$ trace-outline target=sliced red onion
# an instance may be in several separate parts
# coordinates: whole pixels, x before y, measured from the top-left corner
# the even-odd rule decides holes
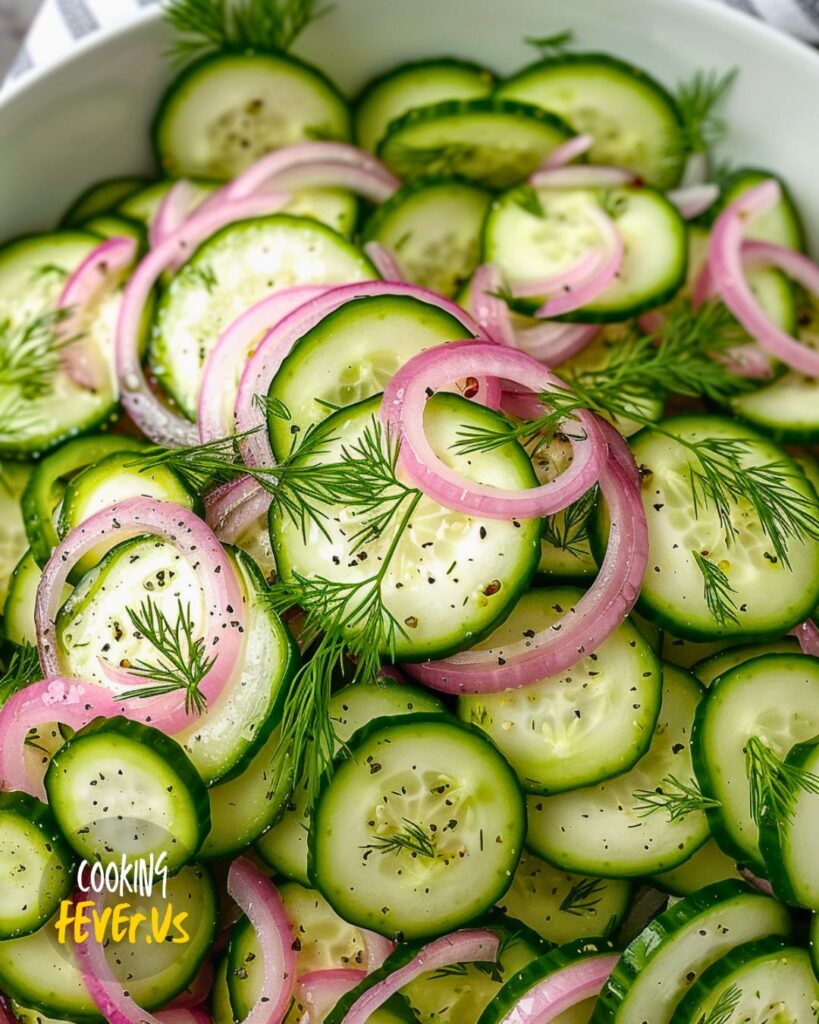
[[[248,466],[271,466],[275,462],[265,427],[264,411],[257,406],[256,395],[267,395],[274,376],[285,358],[299,339],[329,314],[351,300],[361,297],[387,295],[407,295],[436,306],[459,320],[469,334],[480,335],[480,328],[462,308],[431,291],[410,284],[395,282],[372,281],[345,285],[331,289],[293,312],[272,329],[260,344],[243,372],[236,401],[235,420],[239,433],[252,432],[241,444],[242,456]],[[484,404],[499,400],[499,390],[484,384],[476,399]],[[465,376],[476,376],[471,369]]]
[[[484,264],[477,269],[472,277],[470,302],[471,308],[482,333],[496,343],[512,348],[518,347],[509,309],[507,303],[498,296],[502,285],[501,275],[497,267],[491,264]]]
[[[46,797],[41,778],[33,779],[25,758],[25,742],[30,730],[55,722],[69,726],[76,731],[100,716],[111,717],[122,714],[130,717],[129,711],[119,704],[107,689],[84,681],[59,676],[31,684],[12,695],[0,709],[0,789],[26,792],[44,801]]]
[[[180,179],[168,190],[156,211],[149,228],[149,243],[151,248],[155,248],[162,244],[180,228],[203,202],[202,191],[192,182],[186,179]]]
[[[699,216],[712,206],[719,196],[720,192],[719,187],[712,183],[701,183],[703,184],[690,185],[666,192],[667,198],[677,209],[684,219],[690,220]]]
[[[206,957],[192,982],[168,1004],[167,1010],[190,1009],[198,1007],[207,1001],[211,991],[214,975],[212,958]]]
[[[759,304],[745,277],[745,266],[773,265],[780,268],[814,295],[819,295],[819,267],[806,257],[765,243],[742,243],[745,224],[755,216],[772,208],[780,200],[781,190],[778,182],[769,179],[750,189],[726,207],[718,217],[711,234],[708,255],[708,265],[714,289],[746,331],[767,351],[793,369],[812,376],[819,376],[819,352],[810,349],[773,323]]]
[[[810,617],[802,623],[790,630],[790,634],[796,637],[803,653],[810,656],[819,657],[819,628]]]
[[[146,436],[156,443],[168,447],[186,447],[198,444],[198,432],[194,424],[162,403],[150,389],[142,368],[139,346],[144,308],[154,286],[163,272],[180,267],[202,242],[222,228],[234,222],[269,214],[280,208],[288,197],[278,194],[247,197],[233,202],[222,201],[200,209],[142,260],[127,285],[117,323],[115,347],[116,367],[125,411]]]
[[[662,331],[667,320],[667,315],[664,311],[658,310],[651,310],[638,316],[636,322],[639,330],[645,334],[657,334]]]
[[[424,431],[424,407],[430,394],[471,373],[509,380],[539,393],[565,387],[562,381],[529,355],[495,344],[469,341],[451,343],[416,355],[395,374],[385,389],[380,415],[400,442],[399,464],[412,482],[431,498],[448,508],[482,517],[505,520],[534,518],[560,511],[583,495],[596,481],[606,461],[606,447],[594,417],[584,410],[576,413],[578,433],[585,436],[570,439],[574,456],[569,468],[552,482],[540,486],[515,490],[503,490],[469,480],[447,465],[433,450]]]
[[[250,476],[245,476],[220,486],[206,495],[204,500],[206,520],[222,543],[234,544],[250,527],[267,514],[273,496],[260,484]]]
[[[597,336],[600,330],[599,325],[566,323],[547,321],[517,333],[518,346],[522,351],[550,367],[556,366],[572,358],[585,349]]]
[[[519,283],[512,288],[512,292],[515,297],[535,297],[553,294],[562,290],[571,291],[589,282],[598,272],[603,259],[603,253],[599,250],[593,249],[585,252],[574,265],[549,277],[534,281]]]
[[[372,1014],[393,995],[410,982],[425,972],[440,970],[455,964],[474,962],[490,962],[496,960],[500,943],[498,936],[492,932],[480,929],[471,929],[453,932],[422,947],[414,958],[363,993],[353,1004],[343,1018],[342,1024],[366,1024]]]
[[[109,378],[111,371],[102,353],[97,352],[83,340],[85,318],[89,307],[96,303],[102,295],[116,285],[125,271],[133,264],[137,253],[137,243],[133,238],[117,237],[106,240],[95,248],[70,275],[57,302],[57,309],[68,311],[66,318],[59,324],[58,335],[68,342],[61,351],[61,359],[69,376],[79,386],[89,389],[98,389],[104,386]]]
[[[274,884],[245,857],[239,857],[230,865],[227,882],[227,891],[248,918],[255,932],[262,959],[262,984],[260,997],[241,1024],[280,1024],[287,1012],[294,986],[296,965],[291,924],[287,917],[283,902]]]
[[[249,358],[262,335],[274,327],[296,309],[330,289],[321,285],[304,285],[277,291],[249,308],[230,324],[209,354],[204,366],[198,405],[198,425],[200,442],[205,443],[230,436],[234,431],[234,405],[241,375]]]
[[[589,209],[590,215],[595,222],[602,237],[604,255],[598,262],[593,273],[573,286],[567,285],[557,294],[545,302],[537,311],[537,316],[546,319],[579,309],[595,300],[614,282],[622,267],[625,249],[623,238],[613,219],[606,214],[604,210],[595,203]]]
[[[681,187],[685,187],[702,184],[707,181],[709,174],[709,160],[707,152],[695,152],[688,157],[683,172]]]
[[[528,184],[535,188],[565,188],[590,189],[619,187],[637,183],[638,177],[633,172],[619,167],[600,165],[577,164],[569,166],[548,167],[537,170],[529,177]]]
[[[297,1024],[321,1024],[340,999],[359,984],[366,976],[367,972],[355,969],[330,969],[307,973],[298,979],[296,1001],[304,1007],[304,1012]]]
[[[174,1007],[158,1011],[156,1015],[161,1024],[212,1024],[212,1018],[210,1014],[198,1007]]]
[[[363,250],[375,267],[382,279],[389,281],[405,281],[406,278],[393,252],[381,243],[375,240],[364,243]]]
[[[553,150],[546,158],[539,170],[562,167],[568,164],[573,160],[587,152],[595,144],[592,135],[582,134],[575,136]]]
[[[566,1011],[599,994],[619,959],[618,954],[585,957],[567,965],[534,985],[502,1019],[501,1024],[550,1024]]]
[[[380,968],[385,960],[395,950],[395,943],[381,935],[365,929],[360,929],[364,939],[367,958],[366,970],[368,974]],[[399,676],[398,682],[405,682]],[[381,675],[386,674],[382,668]]]
[[[744,867],[740,867],[739,872],[745,879],[759,891],[765,895],[771,897],[775,896],[773,888],[769,881],[756,875],[749,869]]]
[[[0,993],[0,1024],[17,1024],[16,1019],[12,1014],[8,1006],[6,999],[7,998]]]
[[[473,650],[460,653],[445,661],[406,666],[410,673],[434,689],[451,693],[499,692],[505,689],[528,685],[563,672],[602,644],[625,619],[636,603],[648,564],[647,524],[640,494],[639,475],[629,448],[618,432],[604,421],[598,420],[609,450],[609,460],[599,478],[600,490],[607,505],[611,524],[605,556],[595,581],[573,609],[552,625],[534,636],[497,649]]]
[[[205,649],[216,661],[201,684],[200,690],[210,706],[215,703],[242,657],[246,615],[245,600],[233,566],[212,530],[192,512],[172,503],[137,497],[110,506],[94,514],[70,532],[55,550],[44,569],[37,592],[35,622],[41,665],[46,676],[58,676],[60,672],[56,631],[56,620],[61,604],[62,589],[72,569],[83,556],[104,542],[112,545],[146,534],[163,538],[175,546],[191,565],[202,585],[205,613]],[[180,691],[157,697],[134,699],[128,717],[160,727],[170,733],[179,731],[196,719],[185,711],[185,694]],[[101,660],[101,667],[109,679],[125,688],[144,686],[144,679]]]

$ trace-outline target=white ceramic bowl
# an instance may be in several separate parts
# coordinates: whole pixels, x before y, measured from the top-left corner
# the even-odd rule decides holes
[[[732,161],[772,167],[783,173],[793,189],[808,226],[815,252],[819,251],[819,56],[807,47],[712,0],[502,0],[338,0],[332,13],[308,29],[296,50],[323,68],[352,96],[368,78],[402,60],[440,54],[454,54],[483,62],[505,74],[536,57],[523,37],[547,35],[571,27],[582,49],[604,49],[642,65],[671,87],[698,69],[738,67],[740,73],[725,112],[732,130],[721,155]],[[78,191],[104,176],[152,170],[148,128],[158,99],[173,73],[164,55],[170,36],[157,8],[148,8],[133,24],[91,37],[54,67],[34,74],[7,90],[0,105],[0,238],[50,226]]]

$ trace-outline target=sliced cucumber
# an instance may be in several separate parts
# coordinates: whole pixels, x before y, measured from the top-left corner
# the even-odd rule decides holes
[[[105,955],[113,975],[138,1005],[148,1010],[162,1007],[186,988],[199,970],[214,941],[217,922],[217,894],[209,871],[193,864],[167,880],[165,895],[161,883],[155,885],[151,896],[128,893],[131,920],[142,914],[134,935],[135,941],[129,941],[128,927],[121,941],[115,941],[109,932],[105,947]],[[0,985],[7,994],[24,1005],[52,1017],[90,1024],[102,1024],[104,1019],[88,991],[77,963],[70,927],[67,932],[68,942],[58,943],[53,920],[28,937],[0,942]],[[161,924],[167,915],[170,906],[176,914],[185,915],[180,923],[188,936],[187,942],[173,942],[181,934],[172,926],[167,941],[153,941],[152,917]],[[104,895],[104,908],[112,909],[123,901],[117,893]]]
[[[374,151],[385,134],[391,122],[413,109],[444,101],[478,99],[490,95],[494,83],[493,74],[477,64],[451,58],[441,58],[407,63],[393,68],[368,84],[357,101],[355,111],[355,135],[361,147]]]
[[[524,923],[544,939],[557,944],[562,944],[588,936],[613,934],[623,919],[629,906],[632,889],[630,882],[614,879],[606,879],[572,874],[555,868],[530,852],[524,850],[510,888],[498,905],[501,910]]]
[[[787,537],[790,569],[782,563],[751,505],[743,499],[727,505],[734,536],[728,536],[713,502],[694,498],[690,473],[702,473],[699,460],[677,437],[688,443],[725,438],[739,448],[738,457],[743,467],[775,466],[781,485],[788,488],[796,502],[804,502],[809,514],[819,514],[816,494],[797,465],[785,453],[753,431],[724,418],[702,415],[686,415],[663,421],[658,431],[645,429],[632,440],[631,449],[642,474],[642,497],[648,523],[649,564],[641,593],[640,609],[648,618],[671,629],[675,634],[697,640],[776,639],[808,616],[819,600],[819,537]],[[706,590],[703,573],[694,552],[723,573],[728,582],[730,603],[719,619],[708,605],[713,589]]]
[[[783,757],[796,745],[819,736],[819,660],[802,655],[780,655],[770,654],[752,659],[723,674],[710,688],[697,713],[692,744],[697,778],[704,794],[721,802],[719,808],[707,811],[711,830],[722,848],[742,862],[753,862],[764,875],[765,868],[758,846],[759,830],[751,814],[750,790],[746,768],[746,752],[749,739],[756,736],[779,757]]]
[[[651,876],[650,883],[675,896],[685,896],[693,894],[705,886],[730,879],[741,880],[742,876],[735,860],[724,853],[713,839],[710,839],[687,860],[677,867],[663,873]]]
[[[779,939],[770,938],[745,944],[728,952],[710,966],[687,994],[675,1012],[674,1021],[680,1024],[698,1024],[702,1021],[717,1019],[721,1011],[725,1021],[767,1021],[773,1024],[804,1024],[816,1018],[819,1001],[819,984],[811,968],[810,960],[805,950],[791,946]]]
[[[61,221],[62,227],[75,227],[96,216],[109,213],[130,196],[144,188],[147,183],[145,179],[138,177],[123,177],[108,179],[94,184],[80,194],[64,214]]]
[[[172,177],[190,176],[221,180],[233,177],[268,152],[307,139],[348,140],[352,131],[348,106],[332,82],[318,70],[284,53],[220,53],[200,59],[185,69],[166,92],[156,116],[153,133],[157,159],[164,172]]]
[[[97,235],[104,239],[119,238],[128,238],[136,242],[138,253],[143,253],[147,247],[147,239],[146,232],[142,225],[135,221],[118,214],[100,214],[83,223],[82,229]]]
[[[412,357],[427,349],[458,339],[472,337],[471,332],[454,316],[434,305],[406,295],[387,295],[355,298],[330,313],[297,341],[278,369],[268,392],[271,408],[286,407],[289,418],[271,414],[268,418],[268,430],[275,457],[281,461],[289,454],[297,437],[313,424],[327,418],[329,408],[349,406],[380,393],[391,377]]]
[[[32,475],[32,466],[27,463],[8,462],[0,465],[0,535],[0,604],[5,602],[13,570],[26,551],[28,544],[26,529],[27,525],[21,505],[21,499]]]
[[[127,197],[117,208],[116,213],[140,223],[146,230],[150,227],[159,208],[168,193],[175,183],[173,179],[168,178],[153,183]],[[199,179],[189,182],[194,188],[194,198],[203,201],[215,191],[218,186],[214,183]]]
[[[375,682],[364,682],[343,687],[332,696],[329,706],[329,714],[338,744],[343,744],[360,728],[376,718],[421,712],[440,712],[445,709],[438,699],[426,691],[385,677]],[[309,829],[306,792],[300,785],[292,795],[282,817],[255,845],[260,857],[280,874],[304,885],[309,884],[307,870],[307,843]]]
[[[740,944],[772,936],[788,937],[791,925],[787,912],[778,902],[753,891],[742,883],[728,881],[709,886],[679,901],[648,925],[627,948],[602,991],[590,1024],[671,1024],[677,1005],[706,969],[727,951]]]
[[[14,938],[32,933],[46,923],[72,889],[73,854],[64,841],[51,813],[46,805],[25,793],[8,792],[0,794],[0,939]]]
[[[571,129],[556,115],[527,104],[490,98],[446,101],[414,109],[392,121],[377,150],[378,154],[400,177],[410,180],[428,176],[457,176],[491,188],[507,188],[527,178],[555,148],[572,135]]]
[[[535,570],[539,547],[539,521],[482,520],[450,511],[422,496],[401,536],[380,586],[384,606],[404,630],[395,636],[394,656],[399,660],[416,661],[444,656],[482,639],[508,613]],[[291,580],[293,572],[348,582],[372,579],[373,568],[391,544],[395,523],[376,539],[349,549],[349,537],[358,530],[352,514],[346,508],[330,507],[322,524],[330,538],[312,521],[305,530],[273,505],[271,512],[271,531],[280,577]],[[535,482],[529,459],[517,444],[495,451],[464,456],[451,450],[465,424],[500,425],[497,414],[455,395],[437,394],[426,404],[425,423],[427,436],[438,456],[468,478],[504,488],[527,487]],[[378,415],[379,397],[333,414],[320,428],[328,439],[320,458],[324,460],[357,440]]]
[[[730,649],[735,646],[739,646],[739,642],[722,640],[698,642],[678,637],[643,618],[654,630],[661,634],[661,655],[663,659],[683,668],[690,669],[695,665],[716,654]]]
[[[448,297],[453,297],[478,266],[482,228],[490,200],[489,194],[477,186],[454,179],[422,180],[404,186],[374,212],[364,228],[364,241],[377,240],[394,254],[407,280]]]
[[[766,643],[739,645],[718,652],[694,664],[691,669],[693,673],[704,686],[708,687],[722,674],[747,661],[765,654],[798,654],[801,650],[798,640],[794,637],[788,636],[776,641]]]
[[[501,195],[494,203],[485,222],[482,261],[497,264],[509,286],[545,279],[569,269],[600,240],[599,231],[590,213],[605,198],[625,245],[624,259],[615,281],[596,299],[576,311],[559,318],[584,322],[618,322],[670,300],[685,281],[687,262],[686,227],[679,214],[662,194],[647,188],[626,187],[603,191],[590,189],[532,189],[527,186]],[[518,300],[523,310],[532,313],[543,300]]]
[[[13,571],[3,611],[5,637],[18,645],[28,644],[36,645],[37,641],[34,618],[37,590],[42,572],[29,550],[23,556]],[[71,587],[67,584],[63,588],[62,599],[67,600],[71,592]]]
[[[289,200],[282,208],[282,212],[295,216],[317,221],[336,231],[346,237],[351,237],[355,231],[359,215],[359,201],[355,195],[342,189],[334,188],[314,188],[294,191]]]
[[[627,620],[600,648],[579,661],[560,677],[549,677],[530,685],[493,694],[461,695],[458,699],[458,717],[482,729],[510,762],[523,788],[532,793],[554,793],[591,785],[629,770],[642,758],[651,744],[662,701],[662,672],[660,663],[639,630]],[[573,587],[530,590],[523,595],[509,616],[478,648],[492,648],[545,630],[576,604],[584,592]]]
[[[722,184],[720,198],[709,213],[709,217],[715,217],[727,206],[738,199],[750,189],[766,181],[775,180],[779,186],[781,194],[779,202],[765,213],[755,216],[744,233],[747,238],[769,242],[792,249],[805,251],[805,233],[803,223],[792,196],[785,182],[774,172],[752,168],[741,168],[733,172]]]
[[[227,326],[243,311],[277,289],[298,284],[348,283],[376,277],[370,262],[344,238],[314,221],[282,215],[237,223],[222,230],[205,242],[175,277],[159,303],[151,346],[151,362],[161,382],[191,419],[195,417],[202,369],[207,355]]]
[[[675,101],[662,85],[642,70],[607,54],[595,53],[570,53],[552,57],[532,64],[501,84],[496,92],[498,96],[534,104],[560,115],[578,133],[590,134],[595,140],[587,158],[593,164],[612,164],[629,168],[649,184],[661,189],[671,188],[679,180],[686,156],[681,117]]]
[[[235,1024],[232,1009],[227,981],[227,972],[228,966],[227,953],[225,953],[215,970],[213,984],[210,997],[210,1007],[214,1024]]]
[[[44,780],[50,806],[66,840],[79,857],[105,864],[121,862],[122,857],[156,859],[164,852],[167,871],[173,875],[194,858],[210,827],[206,790],[193,765],[177,742],[159,731],[121,717],[99,718],[75,733],[52,758]]]
[[[607,877],[631,877],[662,872],[680,864],[705,842],[709,833],[704,813],[696,811],[670,822],[663,810],[646,814],[643,791],[665,788],[669,774],[688,784],[694,778],[689,743],[694,714],[703,692],[693,678],[683,671],[667,664],[664,669],[662,706],[650,748],[630,771],[595,786],[547,797],[528,796],[528,847],[552,864],[577,873]]]
[[[323,789],[310,828],[310,857],[316,885],[336,911],[348,921],[392,937],[400,936],[410,941],[445,932],[473,919],[502,897],[509,885],[521,852],[526,812],[515,778],[505,761],[479,731],[466,728],[445,715],[417,714],[377,720],[350,739],[346,754]],[[398,845],[391,838],[410,833],[424,840],[415,850]]]

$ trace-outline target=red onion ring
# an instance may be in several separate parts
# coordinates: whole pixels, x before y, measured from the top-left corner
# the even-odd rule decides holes
[[[200,686],[209,706],[213,706],[239,663],[243,651],[246,613],[245,600],[233,566],[212,530],[192,512],[175,504],[137,497],[110,506],[94,514],[66,535],[46,564],[38,587],[35,611],[35,621],[41,665],[45,676],[58,676],[60,672],[55,622],[61,603],[62,588],[77,561],[102,542],[120,543],[133,537],[148,535],[160,537],[175,545],[196,572],[202,586],[205,611],[205,649],[217,659]],[[184,694],[180,691],[157,697],[137,698],[127,717],[159,727],[170,733],[178,732],[197,718],[185,712]],[[100,660],[101,667],[111,681],[131,688],[144,685],[144,679]]]
[[[298,979],[296,1001],[304,1006],[305,1012],[299,1019],[298,1024],[321,1024],[340,999],[359,984],[366,976],[366,972],[358,969],[330,969],[311,972]]]
[[[754,874],[750,869],[744,867],[740,867],[739,872],[745,879],[759,891],[765,895],[775,898],[775,894],[770,882],[767,880]]]
[[[797,638],[803,654],[816,657],[819,657],[819,628],[813,620],[809,618],[802,623],[790,630],[790,634]]]
[[[342,1019],[342,1024],[366,1024],[370,1016],[394,994],[420,975],[429,971],[435,971],[454,964],[481,961],[493,961],[497,959],[500,940],[493,932],[480,929],[454,931],[422,947],[414,958],[363,993],[353,1004]]]
[[[711,207],[718,198],[720,191],[718,185],[711,183],[702,183],[693,185],[684,186],[666,193],[666,197],[677,209],[683,218],[687,220],[694,219]]]
[[[605,984],[619,959],[619,954],[586,957],[566,966],[535,984],[503,1018],[500,1024],[549,1024],[561,1014],[588,999],[597,996]]]
[[[0,1024],[17,1024],[16,1018],[12,1014],[8,1006],[5,995],[0,994]]]
[[[192,982],[167,1005],[166,1010],[187,1009],[193,1009],[200,1006],[207,1001],[212,986],[214,974],[212,961],[209,956],[203,962]]]
[[[41,778],[33,780],[25,760],[25,741],[31,729],[54,722],[70,726],[75,731],[87,725],[97,717],[131,716],[128,709],[119,704],[107,689],[84,681],[57,676],[30,685],[12,695],[0,710],[0,789],[25,792],[44,801],[47,799]]]
[[[602,644],[624,620],[636,603],[648,564],[647,526],[640,493],[639,473],[623,437],[601,419],[598,426],[605,436],[610,458],[599,478],[600,490],[607,504],[611,523],[606,553],[595,581],[573,609],[554,624],[532,638],[512,644],[501,649],[464,651],[444,661],[405,666],[412,675],[434,689],[450,693],[485,693],[529,685],[562,672]]]
[[[501,276],[497,267],[491,264],[483,264],[475,271],[471,284],[470,304],[474,316],[484,335],[496,343],[512,348],[518,347],[515,333],[508,306],[498,295],[502,285]]]
[[[209,492],[204,499],[206,521],[222,543],[235,544],[243,533],[267,513],[273,496],[250,476],[243,476],[236,480],[228,482]]]
[[[272,380],[285,358],[299,339],[328,315],[349,301],[361,297],[387,295],[407,295],[440,308],[460,321],[468,333],[480,335],[480,328],[462,308],[431,291],[409,284],[397,282],[370,281],[336,287],[298,308],[269,332],[245,367],[238,391],[235,412],[236,427],[240,433],[253,432],[239,445],[245,462],[249,466],[272,466],[275,462],[267,434],[263,410],[259,408],[254,396],[268,393]],[[499,388],[486,383],[479,392],[478,400],[488,404],[499,399]],[[466,376],[476,376],[471,369]]]
[[[283,902],[274,884],[245,857],[238,857],[230,866],[227,882],[227,892],[244,912],[254,929],[262,957],[262,987],[259,999],[241,1024],[280,1024],[287,1012],[294,986],[296,967],[292,928],[286,914]]]
[[[100,244],[84,259],[68,278],[57,302],[57,309],[70,312],[57,328],[59,337],[69,342],[61,351],[61,361],[72,380],[80,386],[91,390],[103,387],[110,375],[110,369],[100,352],[94,360],[83,340],[83,322],[88,308],[116,283],[118,279],[134,262],[137,252],[137,243],[133,238],[115,237]]]
[[[626,169],[612,166],[583,164],[579,165],[552,167],[544,167],[535,171],[528,179],[528,184],[534,188],[606,188],[623,186],[638,183],[638,176]]]
[[[200,1008],[196,1007],[170,1007],[157,1012],[157,1019],[163,1024],[212,1024],[212,1016]]]
[[[452,342],[416,355],[395,374],[385,389],[380,415],[400,442],[399,465],[413,483],[439,504],[451,509],[483,517],[506,520],[534,518],[559,511],[578,499],[597,481],[606,459],[606,448],[594,417],[584,410],[576,414],[579,425],[586,435],[581,439],[572,439],[573,459],[568,469],[551,483],[517,490],[503,490],[470,481],[444,463],[433,450],[425,434],[423,420],[425,403],[432,392],[471,373],[510,380],[536,392],[546,392],[566,386],[545,367],[524,353],[486,342]]]
[[[168,447],[186,447],[198,444],[198,432],[194,424],[162,403],[151,391],[143,371],[138,344],[145,305],[155,284],[163,272],[181,266],[202,242],[222,228],[234,222],[273,213],[286,202],[287,196],[275,194],[248,197],[232,202],[223,201],[201,208],[141,261],[126,288],[117,323],[115,349],[116,367],[125,411],[146,436],[156,443]]]
[[[371,973],[381,967],[386,959],[395,950],[395,943],[377,933],[364,929],[360,929],[364,939],[367,958],[366,973]],[[404,682],[400,678],[396,681]],[[381,675],[385,674],[382,669]]]
[[[381,243],[375,240],[364,243],[363,251],[375,267],[382,279],[389,281],[405,281],[406,278],[393,252]]]
[[[582,134],[575,136],[553,150],[546,158],[538,170],[542,170],[566,166],[577,157],[587,152],[595,144],[592,135]]]
[[[304,285],[277,291],[249,308],[230,324],[208,355],[204,366],[198,406],[198,425],[200,442],[205,443],[230,436],[234,428],[234,406],[241,374],[260,335],[276,326],[281,320],[313,298],[329,290],[325,285]]]
[[[558,365],[572,358],[582,351],[597,337],[600,329],[598,325],[551,322],[546,322],[517,333],[518,347],[527,354],[551,367]]]
[[[149,246],[155,248],[162,244],[183,225],[203,202],[203,196],[195,184],[187,179],[180,179],[168,190],[156,211],[149,228]]]
[[[596,248],[583,253],[576,263],[572,266],[547,278],[517,284],[512,288],[512,292],[515,297],[535,297],[552,294],[563,290],[570,291],[588,283],[597,273],[603,259],[603,253]]]
[[[766,180],[743,194],[722,211],[713,228],[708,251],[708,266],[715,291],[747,332],[767,351],[793,369],[812,376],[819,376],[819,352],[812,351],[774,324],[760,306],[747,281],[744,270],[746,252],[751,265],[774,265],[788,268],[786,272],[815,295],[819,295],[819,267],[803,256],[763,243],[749,243],[747,249],[743,243],[744,224],[758,214],[766,212],[779,201],[782,191],[775,180]]]

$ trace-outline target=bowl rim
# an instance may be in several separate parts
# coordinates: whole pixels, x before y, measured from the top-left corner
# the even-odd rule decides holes
[[[679,9],[685,7],[694,10],[702,20],[724,25],[742,35],[783,51],[808,69],[819,73],[819,49],[771,24],[717,0],[642,0],[647,4],[667,11],[672,3]],[[76,42],[64,53],[55,59],[23,73],[17,78],[7,79],[0,89],[0,112],[19,98],[33,91],[52,74],[83,59],[97,49],[120,37],[127,35],[146,24],[161,21],[163,12],[161,1],[139,10],[131,17],[94,31]]]

